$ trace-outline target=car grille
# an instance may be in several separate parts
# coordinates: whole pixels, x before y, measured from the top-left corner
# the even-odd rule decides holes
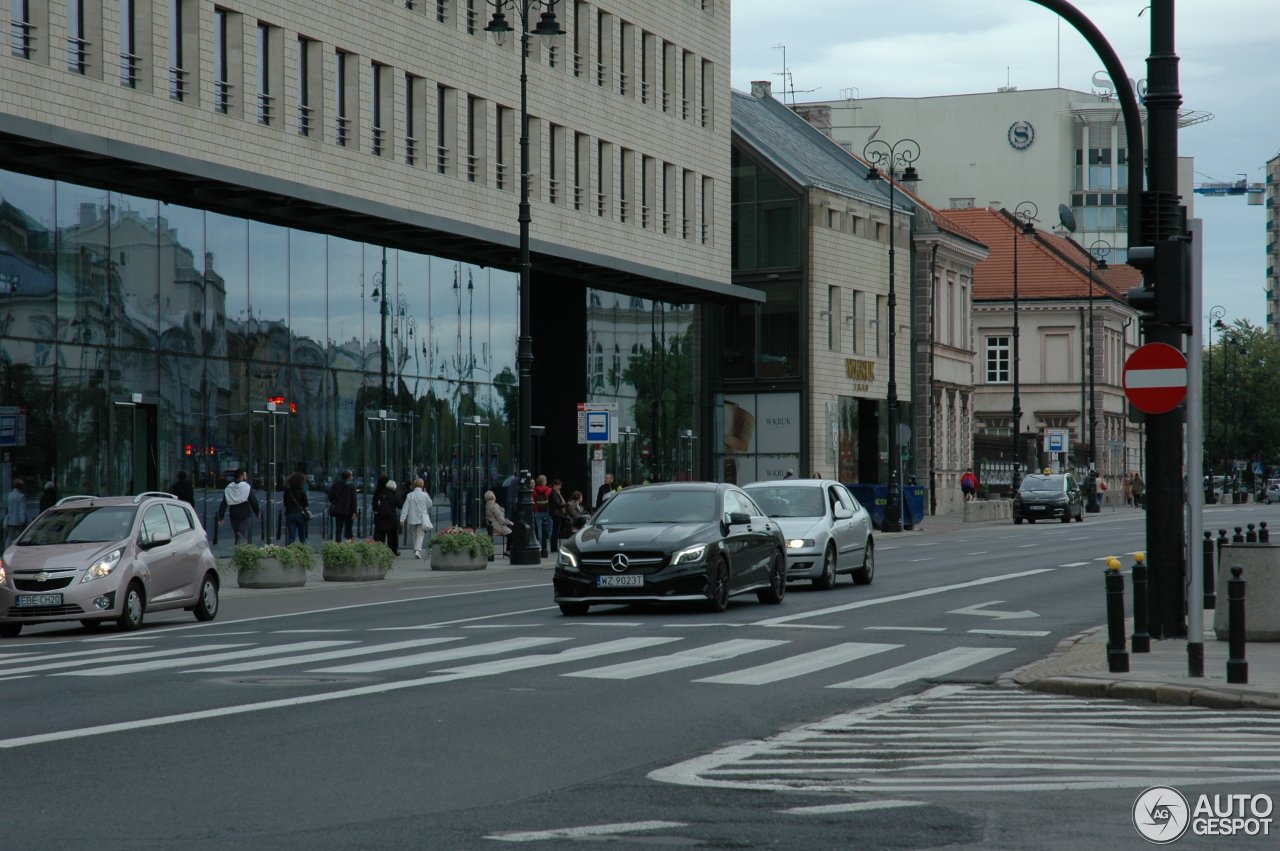
[[[74,578],[74,574],[70,576],[53,578],[45,580],[26,579],[15,577],[14,584],[17,590],[29,592],[41,592],[61,589],[70,585]]]
[[[15,618],[39,618],[53,616],[71,615],[82,614],[84,610],[77,604],[59,606],[37,607],[9,607],[6,617]]]
[[[667,561],[668,555],[660,551],[621,551],[593,552],[580,558],[583,571],[593,574],[605,574],[620,573],[643,574],[654,573],[661,569]],[[614,571],[612,564],[613,557],[619,554],[625,555],[628,561],[628,568],[623,571]]]

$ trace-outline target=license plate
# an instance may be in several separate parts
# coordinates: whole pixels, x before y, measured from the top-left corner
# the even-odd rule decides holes
[[[639,588],[644,586],[644,577],[641,575],[603,575],[597,577],[597,587],[635,587]]]
[[[1031,510],[1038,511],[1042,511],[1046,509],[1046,506],[1040,505],[1034,505],[1030,506]]]
[[[20,595],[15,598],[15,605],[21,607],[32,607],[59,606],[63,605],[63,595],[59,594],[48,594],[44,595]]]

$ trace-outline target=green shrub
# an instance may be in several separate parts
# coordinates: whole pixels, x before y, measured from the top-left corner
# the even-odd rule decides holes
[[[472,530],[461,527],[451,527],[430,538],[428,547],[439,546],[442,553],[454,553],[466,551],[474,557],[483,556],[487,558],[493,554],[494,550],[492,539],[488,536],[479,534]]]
[[[350,572],[360,564],[378,567],[389,570],[393,565],[396,555],[386,544],[369,540],[353,540],[336,543],[328,540],[322,544],[321,553],[325,568],[332,571]]]
[[[257,569],[259,560],[265,558],[276,558],[286,567],[300,566],[306,569],[312,568],[315,563],[314,551],[307,545],[296,541],[293,545],[283,546],[269,544],[259,547],[247,544],[239,544],[232,548],[231,565],[241,572],[252,572]]]

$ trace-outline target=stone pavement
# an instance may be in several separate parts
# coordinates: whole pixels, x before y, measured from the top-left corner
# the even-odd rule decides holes
[[[1100,626],[1062,641],[1048,658],[1009,673],[1000,678],[1001,685],[1024,687],[1048,693],[1147,701],[1178,705],[1192,705],[1214,708],[1280,709],[1280,642],[1253,642],[1246,645],[1249,683],[1239,685],[1226,683],[1227,641],[1218,641],[1212,631],[1207,629],[1204,638],[1204,678],[1189,678],[1185,640],[1151,641],[1151,653],[1141,654],[1130,653],[1130,673],[1109,673],[1106,652],[1106,628]],[[1127,634],[1132,635],[1132,620],[1126,624]]]

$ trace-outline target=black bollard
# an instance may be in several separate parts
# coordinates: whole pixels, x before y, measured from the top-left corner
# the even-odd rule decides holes
[[[1148,567],[1145,562],[1145,553],[1134,553],[1135,562],[1132,569],[1134,631],[1131,638],[1131,648],[1133,653],[1150,653],[1150,637],[1148,631],[1149,598],[1148,593]]]
[[[1203,609],[1212,611],[1216,606],[1216,591],[1214,571],[1215,549],[1212,532],[1207,530],[1203,533],[1205,538],[1202,549],[1203,575]]]
[[[1250,523],[1247,524],[1246,543],[1258,543],[1258,538],[1257,533],[1255,530],[1255,524]]]
[[[1220,561],[1221,557],[1221,552],[1223,548],[1229,541],[1226,530],[1224,529],[1219,529],[1218,537],[1216,541],[1218,558]]]
[[[1244,543],[1245,539],[1243,533],[1242,527],[1238,526],[1234,528],[1234,534],[1231,539],[1231,543]]]
[[[1229,657],[1227,663],[1227,682],[1231,684],[1248,684],[1248,664],[1245,658],[1245,606],[1246,582],[1242,577],[1243,569],[1234,565],[1231,569],[1232,578],[1228,580],[1228,593],[1229,611],[1228,622],[1229,644]]]
[[[1266,521],[1262,521],[1260,524],[1258,539],[1260,543],[1269,543],[1270,539]]]
[[[1124,631],[1125,620],[1124,609],[1124,584],[1120,569],[1121,563],[1113,557],[1108,560],[1108,568],[1105,572],[1105,581],[1107,601],[1108,635],[1108,645],[1107,652],[1109,671],[1113,673],[1129,673],[1129,656],[1126,650]]]

